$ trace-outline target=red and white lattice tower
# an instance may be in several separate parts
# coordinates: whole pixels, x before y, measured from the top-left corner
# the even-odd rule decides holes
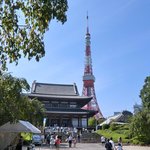
[[[85,109],[90,110],[94,110],[98,112],[95,116],[96,120],[97,119],[103,118],[103,116],[100,110],[99,106],[97,102],[95,91],[94,85],[95,79],[94,74],[93,76],[92,65],[91,50],[90,43],[91,45],[90,39],[91,37],[90,36],[88,24],[88,15],[87,18],[87,30],[85,39],[86,41],[85,58],[85,66],[83,80],[83,88],[82,95],[86,96],[90,96],[93,97],[91,101],[86,105],[82,108]]]

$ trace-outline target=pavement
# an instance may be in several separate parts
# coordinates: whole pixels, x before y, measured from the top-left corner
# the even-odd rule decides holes
[[[68,143],[61,143],[60,146],[59,150],[106,150],[104,146],[105,145],[103,145],[100,143],[77,143],[76,147],[73,147],[69,148]],[[123,146],[123,150],[150,150],[150,147],[146,146],[148,147],[144,146],[132,146],[128,145],[130,146]],[[56,150],[56,148],[51,148],[47,145],[42,145],[44,146],[37,146],[36,145],[35,150]],[[27,150],[26,146],[25,148],[24,146],[23,150]]]

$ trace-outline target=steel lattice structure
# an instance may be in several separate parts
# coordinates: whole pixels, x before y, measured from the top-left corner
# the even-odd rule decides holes
[[[90,96],[93,97],[91,101],[86,105],[82,108],[84,109],[91,110],[99,111],[98,112],[95,116],[96,119],[103,118],[103,116],[100,110],[99,106],[97,102],[95,91],[94,85],[95,79],[94,74],[93,76],[92,65],[91,48],[91,43],[90,41],[91,37],[89,32],[88,21],[88,15],[87,18],[87,30],[85,39],[86,43],[85,56],[85,64],[83,80],[83,88],[82,95],[86,96]]]

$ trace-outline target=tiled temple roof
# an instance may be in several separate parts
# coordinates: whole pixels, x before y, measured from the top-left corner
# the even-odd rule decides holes
[[[38,83],[34,81],[32,85],[31,93],[34,94],[39,94],[50,95],[54,95],[69,96],[79,96],[79,95],[76,84],[54,84],[42,83]]]

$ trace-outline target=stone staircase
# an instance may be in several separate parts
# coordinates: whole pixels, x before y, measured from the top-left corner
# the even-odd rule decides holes
[[[91,132],[87,133],[82,133],[82,134],[80,138],[80,142],[83,143],[99,143],[101,138],[102,137],[98,134],[94,132],[95,133],[89,133]],[[68,136],[69,135],[67,135],[63,133],[58,132],[57,135],[59,135],[61,138],[62,142],[66,142],[66,140]],[[78,139],[77,140],[78,142]]]
[[[101,138],[101,136],[99,134],[95,133],[83,133],[81,137],[81,142],[84,143],[99,143]]]

